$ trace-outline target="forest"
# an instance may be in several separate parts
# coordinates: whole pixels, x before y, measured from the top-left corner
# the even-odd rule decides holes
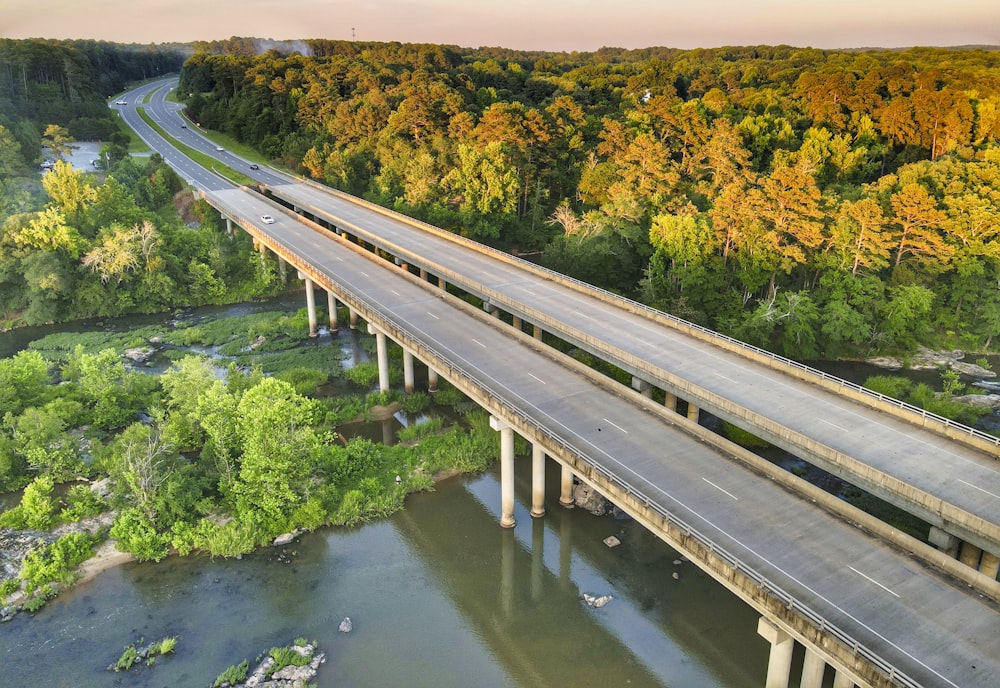
[[[988,352],[1000,327],[1000,279],[997,234],[1000,230],[1000,51],[914,48],[906,51],[832,51],[776,46],[683,50],[656,48],[585,53],[529,53],[496,48],[306,40],[304,50],[254,54],[252,41],[236,38],[205,45],[184,63],[178,90],[194,120],[253,145],[276,163],[360,196],[517,254],[530,255],[549,267],[793,358],[848,357],[912,350],[918,343]]]

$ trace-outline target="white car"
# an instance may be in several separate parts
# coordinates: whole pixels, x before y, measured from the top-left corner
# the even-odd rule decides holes
[[[261,216],[261,221],[266,224],[272,224],[276,221],[275,220],[272,216],[266,214]]]
[[[123,100],[118,100],[114,103],[117,105],[127,105],[127,101]]]
[[[216,146],[216,151],[222,152],[225,149],[221,146]]]

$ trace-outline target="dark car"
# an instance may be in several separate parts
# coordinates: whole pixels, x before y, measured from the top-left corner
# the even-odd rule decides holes
[[[257,170],[259,169],[259,165],[255,163],[250,165],[250,169],[253,170]]]

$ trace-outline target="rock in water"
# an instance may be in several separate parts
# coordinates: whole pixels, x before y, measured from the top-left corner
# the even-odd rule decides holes
[[[352,631],[353,627],[353,623],[349,617],[345,617],[345,619],[340,623],[339,628],[340,632],[348,633]]]

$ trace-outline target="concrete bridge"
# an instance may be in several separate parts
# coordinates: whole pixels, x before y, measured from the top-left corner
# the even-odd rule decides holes
[[[529,290],[522,310],[504,301],[514,327],[451,296],[440,275],[398,256],[399,267],[358,246],[359,228],[336,225],[338,234],[245,190],[220,188],[205,195],[230,223],[250,232],[263,252],[271,252],[304,278],[311,324],[316,325],[315,285],[326,291],[328,308],[343,301],[353,318],[363,318],[376,337],[381,388],[388,389],[387,340],[403,346],[405,386],[412,389],[414,360],[426,363],[431,386],[441,374],[492,414],[494,427],[502,435],[500,524],[513,524],[513,433],[526,437],[533,446],[533,517],[544,515],[544,466],[547,456],[561,464],[562,501],[567,502],[573,475],[589,483],[761,613],[760,632],[772,645],[767,688],[786,686],[792,649],[796,641],[807,647],[802,687],[820,687],[826,674],[838,686],[993,686],[1000,676],[997,581],[905,537],[773,468],[662,403],[654,403],[644,382],[657,381],[668,394],[688,393],[688,408],[701,405],[724,418],[737,412],[718,408],[704,387],[663,375],[632,353],[637,391],[622,387],[558,353],[523,331],[525,321],[556,328],[559,318],[544,322],[536,305],[558,299],[517,277],[480,273],[481,284],[491,290],[486,309],[496,313],[500,304],[498,281]],[[597,349],[604,345],[565,324],[559,335]],[[984,439],[969,442],[941,441],[948,452]],[[591,323],[603,333],[615,328],[613,321]],[[650,314],[640,314],[646,321],[639,342],[652,330]],[[263,213],[277,217],[275,224],[261,225]],[[330,327],[336,329],[336,309],[330,309]],[[581,310],[578,293],[568,303]],[[184,161],[170,161],[185,173]]]

